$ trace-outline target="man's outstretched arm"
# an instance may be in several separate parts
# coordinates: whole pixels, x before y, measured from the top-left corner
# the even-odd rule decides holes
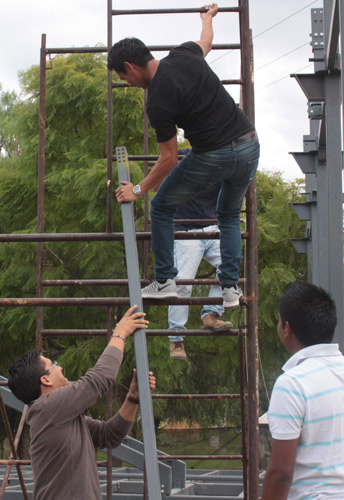
[[[158,144],[160,152],[160,156],[156,163],[148,175],[140,182],[141,191],[142,195],[146,193],[160,184],[178,162],[178,155],[177,136],[175,135],[172,139]],[[116,197],[118,202],[120,203],[132,201],[136,201],[139,197],[133,193],[133,185],[131,182],[123,181],[120,186],[116,191]]]
[[[294,471],[296,455],[298,443],[298,438],[290,440],[282,440],[272,439],[272,451],[270,461],[264,480],[262,498],[261,500],[286,500],[289,492],[292,481]]]
[[[217,14],[218,10],[218,5],[214,3],[213,4],[204,6],[205,9],[207,9],[207,12],[201,12],[202,25],[202,29],[201,33],[200,40],[195,42],[202,47],[204,58],[209,53],[212,47],[213,35],[214,37],[212,21],[213,17]]]
[[[86,423],[88,426],[95,448],[114,447],[118,447],[129,432],[136,415],[138,407],[139,394],[136,370],[135,368],[134,371],[133,378],[126,398],[119,411],[111,418],[107,422],[86,418]],[[149,372],[149,381],[150,389],[154,390],[156,386],[156,380],[153,372]]]

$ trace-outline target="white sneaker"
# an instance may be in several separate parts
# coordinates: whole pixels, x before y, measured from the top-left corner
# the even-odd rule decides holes
[[[222,289],[223,299],[223,306],[226,308],[232,307],[239,306],[240,302],[240,297],[242,297],[243,293],[241,289],[236,285],[233,286],[228,288],[224,288]]]
[[[154,280],[148,285],[141,290],[142,298],[154,298],[158,299],[162,298],[177,297],[176,284],[174,279],[167,279],[165,283],[161,284],[156,280]]]

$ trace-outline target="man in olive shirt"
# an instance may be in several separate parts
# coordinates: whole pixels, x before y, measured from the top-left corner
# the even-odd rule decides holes
[[[126,338],[139,328],[146,328],[149,322],[143,318],[144,313],[133,313],[136,306],[129,309],[117,326],[106,348],[95,366],[76,382],[71,382],[63,375],[62,368],[36,351],[29,351],[10,368],[8,382],[10,388],[17,398],[29,405],[27,417],[31,436],[30,453],[34,478],[34,500],[102,500],[96,462],[96,448],[117,447],[129,432],[138,408],[138,386],[135,372],[128,394],[119,412],[106,422],[92,419],[83,415],[84,410],[91,405],[110,388],[115,379],[121,364]],[[155,388],[155,378],[150,372],[150,387]]]

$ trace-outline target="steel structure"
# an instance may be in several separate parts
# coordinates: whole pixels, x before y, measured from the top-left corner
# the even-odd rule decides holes
[[[295,210],[301,220],[307,221],[305,238],[292,240],[297,252],[308,254],[308,280],[330,291],[337,303],[338,320],[334,340],[344,350],[343,263],[343,194],[342,173],[343,167],[342,150],[343,130],[341,116],[341,106],[344,94],[344,81],[341,69],[343,65],[343,42],[342,30],[344,18],[344,0],[329,0],[323,3],[325,7],[311,10],[312,24],[311,43],[314,56],[311,60],[314,64],[314,74],[293,74],[308,99],[308,114],[310,122],[310,134],[303,137],[304,151],[301,153],[292,153],[306,178],[306,201],[302,203],[293,203]]]
[[[48,234],[44,232],[44,203],[46,108],[46,57],[53,54],[93,53],[106,52],[102,47],[80,48],[46,48],[46,35],[42,35],[40,66],[40,86],[38,184],[38,223],[37,234],[0,235],[0,241],[37,241],[37,298],[22,298],[0,299],[0,307],[32,306],[37,308],[36,348],[42,350],[42,338],[54,335],[110,335],[112,331],[113,307],[133,303],[142,303],[139,291],[141,282],[146,283],[148,276],[148,241],[149,237],[148,200],[145,201],[145,232],[135,234],[131,206],[123,207],[124,233],[114,233],[112,227],[113,179],[113,162],[118,161],[120,176],[127,170],[127,159],[144,160],[144,170],[147,175],[149,161],[157,159],[148,152],[148,123],[146,115],[144,122],[144,156],[128,156],[121,148],[114,156],[112,138],[113,89],[127,84],[112,82],[112,74],[108,71],[108,129],[107,220],[105,233],[92,233]],[[196,458],[187,456],[167,456],[156,449],[149,387],[145,387],[145,374],[149,370],[144,335],[168,335],[168,331],[160,330],[140,331],[135,333],[134,339],[140,386],[141,412],[143,423],[143,445],[128,439],[126,447],[108,451],[105,498],[148,498],[152,500],[171,498],[180,499],[196,495],[198,499],[240,498],[259,500],[258,357],[257,292],[257,263],[256,186],[254,181],[249,188],[246,198],[246,229],[242,236],[246,244],[245,258],[246,280],[246,325],[221,334],[238,337],[240,358],[241,394],[155,395],[155,398],[171,397],[190,398],[240,398],[242,422],[242,454],[237,456],[212,456],[216,459],[242,459],[243,473],[236,476],[233,486],[228,473],[216,472],[210,473],[216,488],[209,486],[209,473],[188,473],[181,459]],[[48,241],[106,241],[125,241],[129,272],[128,280],[106,280],[89,279],[56,281],[44,280],[44,243]],[[240,85],[242,108],[254,123],[253,67],[252,39],[249,25],[249,9],[248,0],[239,0],[236,7],[220,8],[219,13],[234,13],[239,17],[240,43],[215,45],[213,49],[227,49],[240,50],[241,56],[240,79],[224,80],[224,84]],[[43,306],[68,306],[81,304],[89,306],[102,305],[107,307],[106,326],[103,330],[60,330],[43,328]],[[43,292],[46,286],[79,286],[83,284],[103,285],[105,280],[108,285],[129,284],[130,298],[87,297],[46,299]],[[132,490],[127,482],[119,495],[113,477],[117,472],[112,470],[112,454],[116,454],[142,471],[139,487],[131,481]],[[16,466],[24,498],[30,498],[30,487],[26,488],[20,468],[31,462],[19,460],[16,451],[24,422],[23,417],[16,437],[12,439],[11,430],[6,426],[13,453],[9,459],[0,461],[0,465],[7,465],[0,500],[5,497],[6,483],[11,465]],[[145,15],[182,13],[187,14],[199,13],[202,9],[113,10],[112,0],[108,0],[108,51],[112,45],[112,16],[139,14]],[[220,299],[207,297],[153,301],[162,304],[198,304],[221,303]],[[145,243],[143,281],[139,278],[138,267],[130,271],[137,264],[136,239],[143,239]],[[191,232],[177,237],[184,238],[214,238],[218,235]],[[211,331],[191,330],[188,335],[213,335]],[[170,50],[170,46],[161,45],[148,47],[153,51]],[[0,391],[1,410],[4,422],[8,420]],[[199,283],[208,284],[217,280],[190,280],[191,284]],[[108,396],[108,413],[111,413],[111,390]],[[122,469],[117,474],[123,474],[124,482],[127,476]],[[245,369],[247,373],[247,392],[245,388]],[[209,456],[197,456],[198,459],[209,459]],[[245,354],[244,341],[246,336],[247,349]]]

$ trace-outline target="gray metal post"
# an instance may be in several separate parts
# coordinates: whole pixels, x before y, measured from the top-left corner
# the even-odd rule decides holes
[[[337,304],[338,321],[334,339],[344,350],[343,313],[343,216],[342,171],[342,141],[341,112],[340,106],[341,102],[341,90],[343,86],[343,77],[340,73],[336,53],[338,45],[339,30],[338,13],[338,1],[343,11],[343,1],[333,0],[324,4],[324,14],[325,54],[325,68],[327,72],[324,78],[325,117],[326,145],[326,169],[318,168],[318,198],[319,202],[318,209],[319,217],[323,217],[323,224],[321,225],[320,240],[321,247],[327,249],[326,257],[328,258],[328,274],[324,268],[320,277],[319,284],[331,292]],[[324,205],[320,206],[320,198],[324,192]],[[324,184],[321,185],[319,175],[322,171]],[[323,210],[326,214],[328,220],[324,220]]]
[[[342,163],[341,140],[340,82],[340,75],[330,75],[325,77],[325,96],[326,150],[326,174],[328,203],[326,207],[327,219],[327,234],[322,230],[319,238],[326,238],[327,242],[323,242],[323,246],[327,245],[329,266],[327,278],[324,274],[323,278],[319,284],[325,287],[332,293],[337,305],[337,309],[338,321],[335,333],[334,341],[340,344],[341,349],[344,350],[343,311],[343,211],[342,188]],[[319,202],[318,210],[320,217],[321,211],[321,207]],[[318,188],[318,199],[321,191]],[[324,285],[328,281],[328,288]],[[318,186],[320,186],[319,179],[318,180]]]
[[[153,411],[151,393],[149,385],[149,375],[147,345],[145,331],[141,329],[134,332],[134,340],[141,412],[145,461],[149,500],[161,500],[161,491],[157,460],[157,454]],[[128,277],[129,284],[130,304],[138,306],[137,311],[143,311],[143,306],[141,294],[140,277],[134,219],[132,203],[123,203],[121,206]],[[129,166],[127,155],[126,147],[116,147],[119,184],[122,181],[130,181]]]
[[[344,0],[339,0],[339,28],[341,36],[340,37],[340,66],[343,72],[344,64],[344,36],[342,35],[344,32]],[[341,90],[342,104],[344,101],[344,81],[343,76],[342,74],[341,83]],[[343,124],[344,122],[344,107],[342,107],[342,114]],[[344,128],[343,126],[342,135],[343,143],[344,145]]]
[[[337,305],[338,324],[335,333],[334,341],[339,344],[342,351],[344,350],[343,311],[343,228],[342,155],[341,91],[343,95],[343,79],[339,69],[337,53],[339,33],[339,5],[343,16],[343,0],[328,0],[322,9],[312,9],[312,39],[315,73],[307,75],[295,75],[297,80],[309,101],[309,116],[311,120],[311,142],[314,147],[314,169],[317,180],[306,178],[307,196],[306,206],[311,207],[308,221],[312,239],[305,245],[310,263],[311,274],[310,278],[312,282],[321,286],[331,293]],[[301,168],[305,158],[295,156]],[[299,214],[303,208],[295,206]]]

